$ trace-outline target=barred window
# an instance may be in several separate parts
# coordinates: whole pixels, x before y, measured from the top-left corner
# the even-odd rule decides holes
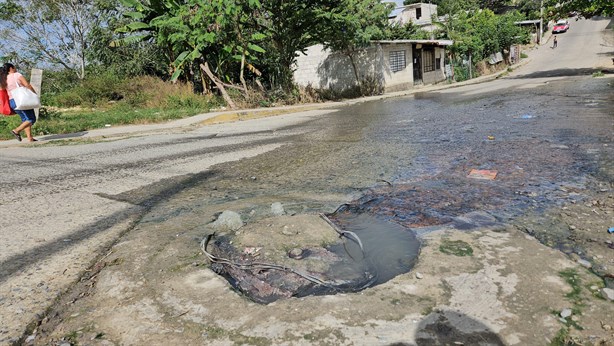
[[[436,70],[435,69],[435,58],[434,49],[432,48],[424,48],[423,51],[423,56],[424,72],[428,72]]]
[[[389,54],[389,61],[391,70],[393,73],[396,72],[404,70],[406,66],[406,55],[404,50],[400,51],[391,51]]]
[[[435,61],[435,68],[436,70],[440,70],[441,68],[441,58],[436,58]]]

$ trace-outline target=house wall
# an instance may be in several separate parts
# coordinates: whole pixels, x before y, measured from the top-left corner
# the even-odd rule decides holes
[[[431,24],[433,15],[437,16],[437,5],[422,3],[416,3],[418,4],[407,5],[403,11],[393,20],[395,21],[404,24],[411,22],[418,25],[427,25]],[[421,15],[420,18],[417,18],[417,11],[418,7],[421,11]]]
[[[382,55],[383,55],[384,81],[384,91],[391,92],[409,89],[413,86],[413,72],[411,63],[413,61],[411,44],[404,43],[406,44],[387,44],[381,45]],[[402,71],[392,72],[390,61],[391,52],[398,52],[400,51],[405,52],[405,67]]]
[[[380,85],[386,92],[390,92],[410,89],[414,86],[412,43],[386,43],[384,44],[375,44],[359,53],[355,54],[355,60],[359,73],[360,78],[369,78]],[[330,52],[321,45],[316,45],[308,48],[305,55],[300,55],[297,59],[294,75],[294,82],[301,86],[306,86],[310,85],[315,88],[342,91],[358,85],[354,73],[350,59],[344,54]],[[445,80],[444,59],[445,49],[435,46],[435,55],[440,58],[440,67],[434,71],[423,73],[423,84],[432,84]],[[393,73],[391,63],[391,53],[398,58],[400,52],[404,52],[405,56],[404,68]]]
[[[434,53],[436,58],[440,58],[439,69],[433,70],[435,71],[423,72],[423,84],[434,84],[446,80],[445,71],[444,59],[445,55],[445,49],[439,47],[435,47],[435,51]]]
[[[294,79],[297,84],[303,86],[311,85],[316,88],[341,91],[358,85],[353,69],[351,61],[348,56],[340,53],[333,53],[328,50],[324,49],[323,45],[316,45],[309,47],[306,51],[306,55],[300,55],[297,57],[296,68],[294,74]],[[382,66],[382,56],[381,47],[375,45],[354,54],[354,58],[360,79],[361,78],[369,77],[382,84],[384,83],[384,70]]]

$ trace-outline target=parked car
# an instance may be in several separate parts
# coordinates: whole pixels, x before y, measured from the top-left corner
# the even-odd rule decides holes
[[[570,26],[567,20],[559,20],[554,26],[552,32],[553,34],[567,32]]]

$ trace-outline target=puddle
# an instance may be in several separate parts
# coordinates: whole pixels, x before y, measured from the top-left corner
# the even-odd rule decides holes
[[[420,242],[413,231],[397,224],[381,220],[365,214],[340,213],[332,217],[344,230],[353,232],[362,240],[363,252],[356,241],[346,242],[344,246],[339,245],[329,248],[332,252],[342,256],[349,255],[353,260],[346,264],[357,269],[364,268],[376,277],[370,286],[382,284],[399,275],[410,271],[416,263],[420,249]]]

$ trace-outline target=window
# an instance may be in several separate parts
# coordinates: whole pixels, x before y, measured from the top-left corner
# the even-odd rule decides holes
[[[435,68],[436,70],[440,70],[441,68],[441,59],[440,57],[435,59]]]
[[[400,51],[391,51],[389,54],[389,58],[390,68],[393,73],[401,71],[405,69],[406,65],[406,55],[404,50]]]
[[[416,8],[416,19],[420,19],[421,18],[422,14],[421,8]]]
[[[431,48],[424,48],[423,51],[423,58],[424,72],[430,72],[435,70],[435,59],[434,48],[430,47]]]

